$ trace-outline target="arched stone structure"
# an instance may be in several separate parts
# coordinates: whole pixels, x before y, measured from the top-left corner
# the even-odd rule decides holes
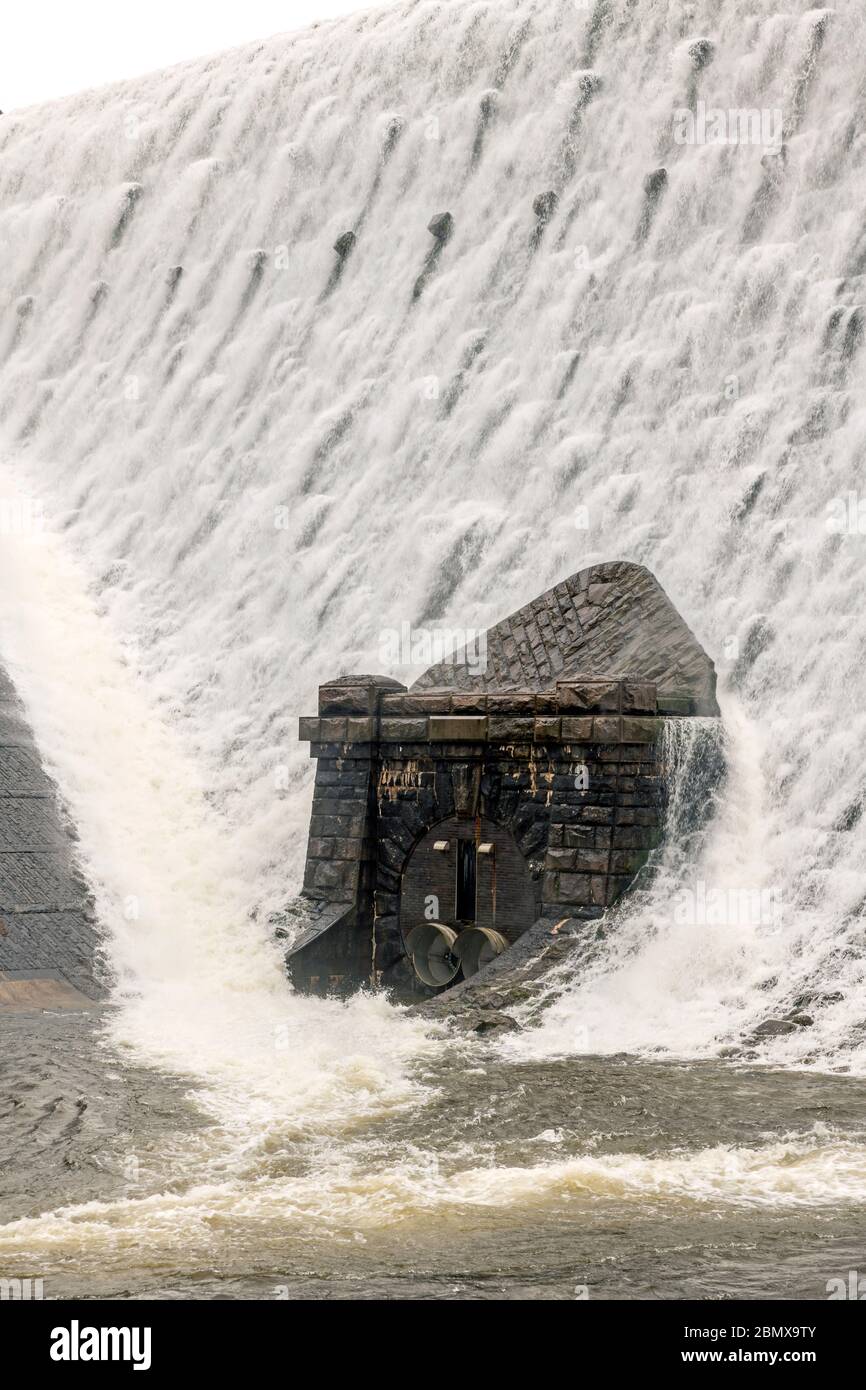
[[[455,815],[438,822],[418,839],[409,854],[401,878],[397,916],[404,947],[408,933],[419,923],[434,920],[459,929],[471,925],[494,929],[512,942],[537,919],[541,905],[540,880],[520,850],[511,830],[485,817],[466,818]]]
[[[382,984],[411,997],[432,992],[416,975],[404,941],[408,931],[426,920],[459,924],[472,915],[457,895],[458,874],[473,874],[476,922],[513,941],[539,917],[594,921],[626,891],[662,837],[666,772],[661,731],[666,716],[718,715],[713,665],[652,575],[641,566],[612,561],[572,576],[496,625],[463,651],[429,669],[409,691],[387,676],[346,676],[320,687],[318,716],[300,721],[318,764],[304,886],[309,923],[290,951],[289,970],[299,987],[322,993]]]

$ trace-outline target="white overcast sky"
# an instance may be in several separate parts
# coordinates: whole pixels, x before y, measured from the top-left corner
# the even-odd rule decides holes
[[[369,8],[387,0],[193,0],[53,0],[3,0],[0,18],[0,111],[10,110],[143,73],[304,26],[318,20]]]

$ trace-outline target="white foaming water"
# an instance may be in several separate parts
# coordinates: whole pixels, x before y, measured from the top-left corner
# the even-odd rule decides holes
[[[59,1248],[95,1262],[102,1274],[134,1266],[162,1268],[178,1250],[199,1264],[213,1258],[227,1240],[238,1241],[252,1221],[261,1232],[261,1242],[277,1249],[290,1237],[338,1239],[367,1242],[409,1223],[415,1232],[430,1223],[441,1237],[452,1235],[481,1213],[521,1208],[540,1214],[569,1202],[585,1201],[589,1218],[605,1200],[626,1204],[658,1204],[672,1213],[700,1209],[837,1207],[861,1202],[866,1180],[866,1149],[817,1127],[812,1133],[792,1135],[757,1148],[724,1146],[654,1157],[631,1154],[583,1156],[539,1166],[465,1168],[429,1155],[410,1155],[397,1166],[378,1167],[343,1154],[303,1176],[245,1184],[239,1181],[204,1184],[119,1203],[91,1202],[42,1218],[18,1220],[0,1228],[0,1253],[5,1259],[51,1257]]]
[[[209,1084],[199,1097],[225,1128],[223,1151],[240,1158],[247,1147],[266,1146],[273,1131],[283,1138],[339,1132],[365,1117],[386,1112],[417,1098],[418,1089],[406,1076],[406,1063],[429,1049],[422,1029],[390,1009],[383,999],[359,998],[349,1006],[290,995],[277,947],[249,917],[249,839],[210,806],[198,771],[191,766],[176,731],[158,716],[89,598],[56,536],[49,529],[6,537],[0,555],[0,642],[5,664],[19,688],[80,831],[80,854],[91,870],[99,919],[107,930],[122,1008],[110,1025],[115,1040],[148,1060],[197,1075]],[[21,495],[7,493],[1,500],[11,515],[24,515]]]
[[[599,560],[627,557],[651,567],[720,667],[732,773],[696,872],[708,886],[735,893],[768,885],[784,896],[780,923],[679,927],[661,896],[626,913],[608,954],[518,1049],[558,1051],[587,1019],[590,1048],[708,1052],[807,988],[818,992],[815,1027],[773,1044],[772,1057],[860,1064],[866,871],[861,819],[866,614],[858,600],[866,543],[856,524],[863,433],[864,105],[850,74],[864,54],[863,14],[754,0],[745,19],[739,0],[679,6],[497,2],[425,4],[370,13],[0,121],[0,280],[7,311],[0,334],[4,475],[43,501],[91,586],[91,605],[53,545],[51,566],[4,550],[3,649],[76,820],[128,997],[120,1027],[144,1056],[223,1078],[234,1103],[277,1087],[289,1115],[345,1118],[378,1090],[385,1105],[410,1098],[403,1062],[431,1044],[380,1000],[344,1007],[290,999],[259,923],[297,884],[309,809],[310,767],[294,733],[322,678],[380,666],[380,632],[403,623],[484,627],[566,574]],[[786,147],[677,144],[674,112],[700,97],[711,107],[783,110]],[[447,207],[455,227],[418,302],[411,291],[431,244],[426,222]],[[534,251],[532,197],[550,187],[560,202]],[[335,236],[354,226],[359,240],[329,294]],[[668,180],[651,218],[645,217],[644,177],[664,165]],[[332,1079],[345,1061],[344,1038],[359,1055],[357,1093]],[[270,1047],[275,1026],[291,1029],[287,1058]],[[141,900],[141,924],[123,918],[128,896]]]
[[[668,840],[654,881],[613,913],[608,947],[571,982],[565,969],[555,984],[556,997],[539,1027],[503,1044],[507,1055],[536,1059],[578,1051],[592,1053],[670,1051],[682,1057],[709,1056],[746,1034],[757,1013],[775,1016],[810,989],[813,1009],[822,983],[828,988],[837,975],[838,932],[820,942],[821,917],[788,888],[788,845],[776,839],[761,772],[766,756],[755,723],[749,723],[736,700],[725,706],[727,770],[721,785],[710,789],[711,820],[701,833],[688,832],[694,809],[683,801],[691,794],[703,798],[699,767],[717,753],[710,720],[667,730],[685,746],[668,750],[674,773],[674,800],[668,818]],[[818,1007],[818,1024],[773,1042],[762,1056],[791,1061],[816,1060],[823,1041],[843,1065],[840,1041],[857,1020],[862,998],[862,961],[853,958],[847,980],[850,996],[843,1008]],[[854,1063],[857,1050],[847,1047],[844,1065]],[[830,959],[828,967],[821,957],[822,944]],[[699,769],[686,766],[691,755]]]

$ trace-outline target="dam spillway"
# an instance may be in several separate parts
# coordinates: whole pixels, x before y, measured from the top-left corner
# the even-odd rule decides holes
[[[0,1195],[0,1273],[43,1270],[49,1295],[822,1298],[862,1249],[865,1114],[864,302],[866,301],[862,4],[816,10],[809,0],[625,0],[400,3],[0,119],[0,651],[78,836],[76,848],[117,985],[100,1017],[8,1019],[1,1089],[19,1120],[19,1201]],[[594,754],[638,745],[593,739],[615,718],[624,732],[630,653],[590,647],[561,705],[555,667],[509,671],[492,649],[489,689],[412,649],[418,630],[487,633],[587,569],[621,561],[653,575],[717,671],[721,716],[629,710],[628,718],[663,720],[665,840],[602,917],[576,917],[601,902],[557,904],[576,946],[530,997],[497,981],[477,1008],[513,1016],[494,1042],[437,1033],[444,1012],[472,992],[464,981],[416,1009],[393,1008],[386,989],[330,990],[331,977],[381,969],[418,998],[400,925],[403,892],[508,939],[551,889],[608,896],[599,858],[614,846],[525,837],[508,800],[513,787],[480,786],[477,819],[474,766],[515,775],[517,816],[567,747]],[[359,873],[401,877],[415,841],[423,874],[364,886],[363,961],[313,963],[316,928],[346,909],[345,857]],[[375,719],[374,757],[356,759],[374,834],[361,855],[335,813],[358,720]],[[177,1076],[198,1113],[185,1119],[129,1076],[129,1061]],[[723,727],[725,775],[708,796],[698,732]],[[575,710],[585,677],[615,676],[617,709]],[[40,541],[7,530],[8,495],[42,507]],[[374,712],[344,694],[354,673],[385,673]],[[518,868],[518,921],[501,921],[498,867]],[[440,718],[483,720],[486,737],[438,744]],[[285,982],[285,954],[307,938],[309,993]],[[39,1091],[31,1090],[34,1025],[51,1031]],[[533,737],[502,744],[496,721],[533,719]],[[324,779],[297,720],[338,721],[318,730]],[[106,1058],[121,1100],[104,1135]],[[33,1163],[32,1128],[68,1178]],[[400,797],[412,747],[431,762]],[[534,925],[496,960],[525,963]],[[309,866],[315,895],[285,911]],[[59,968],[63,961],[27,956],[26,972]],[[59,1112],[56,1058],[69,1055]]]
[[[719,984],[706,1013],[693,1008],[682,983],[703,970],[698,946],[671,933],[642,1011],[609,999],[592,1014],[605,1045],[710,1047],[813,990],[854,997],[860,981],[862,774],[850,750],[865,736],[859,691],[865,620],[856,603],[861,527],[864,243],[859,94],[850,86],[851,54],[862,54],[864,14],[755,0],[748,26],[734,0],[694,7],[503,3],[382,9],[0,120],[0,216],[3,236],[0,433],[5,473],[19,491],[40,501],[83,567],[108,631],[119,634],[158,713],[181,727],[208,803],[225,816],[258,922],[278,912],[303,875],[313,778],[296,720],[314,710],[321,673],[378,671],[379,630],[468,623],[483,631],[566,575],[615,555],[651,569],[716,663],[734,745],[741,834],[694,876],[788,893],[781,925],[757,923],[743,954],[723,922],[707,956]],[[46,748],[113,905],[141,889],[138,863],[102,846],[104,822],[73,785],[94,737],[77,704]],[[827,1004],[821,1056],[855,1050],[856,1005]],[[704,143],[698,110],[782,115]],[[152,945],[109,906],[110,934],[138,972]],[[416,300],[412,292],[432,248],[431,220],[448,211],[452,230]],[[4,596],[13,607],[34,576],[25,562]],[[123,795],[130,807],[148,782],[137,769]],[[394,673],[409,686],[424,666]]]

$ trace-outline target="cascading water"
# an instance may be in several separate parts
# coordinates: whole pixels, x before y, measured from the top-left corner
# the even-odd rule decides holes
[[[48,533],[7,537],[0,555],[0,645],[75,820],[121,986],[112,1035],[142,1058],[204,1077],[208,1104],[234,1137],[214,1161],[247,1163],[248,1129],[279,1146],[287,1135],[342,1133],[368,1115],[434,1102],[417,1077],[440,1045],[379,998],[338,1005],[290,997],[262,925],[298,885],[312,782],[294,718],[313,707],[317,682],[342,670],[382,670],[380,633],[409,623],[484,627],[566,574],[605,558],[635,559],[656,574],[720,668],[727,768],[713,817],[622,911],[586,976],[562,985],[540,1023],[508,1045],[509,1066],[576,1051],[712,1056],[804,1000],[814,1025],[750,1046],[771,1061],[863,1070],[864,780],[857,752],[866,733],[862,688],[866,627],[858,586],[866,555],[862,500],[865,96],[853,75],[866,49],[861,11],[736,0],[453,3],[378,10],[0,121],[2,494],[42,505]],[[408,1181],[420,1205],[459,1201],[421,1142]],[[747,139],[684,138],[684,113],[746,114]],[[327,1160],[331,1198],[347,1191],[348,1148]],[[771,894],[772,920],[727,908],[752,892]],[[272,1189],[274,1201],[309,1202],[295,1178]],[[435,246],[426,225],[448,209],[454,228]],[[466,1135],[451,1157],[469,1169],[479,1156]],[[707,912],[707,891],[725,895],[721,911]],[[542,1170],[527,1150],[513,1171]]]

